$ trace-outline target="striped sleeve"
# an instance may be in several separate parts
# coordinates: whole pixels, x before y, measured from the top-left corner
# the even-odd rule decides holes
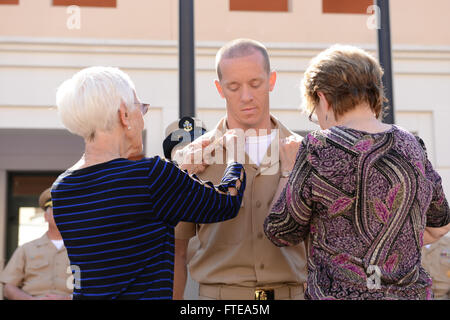
[[[221,184],[216,187],[209,182],[203,182],[194,176],[190,176],[187,172],[181,170],[175,165],[156,156],[153,162],[150,166],[149,177],[149,191],[152,199],[154,214],[158,220],[174,225],[181,221],[199,223],[211,223],[223,221],[234,218],[239,211],[245,187],[245,171],[244,173],[241,185],[236,196],[219,193],[218,189],[226,192],[228,188],[236,186],[237,180],[240,180],[241,171],[244,171],[242,164],[234,163],[228,166],[224,174]]]

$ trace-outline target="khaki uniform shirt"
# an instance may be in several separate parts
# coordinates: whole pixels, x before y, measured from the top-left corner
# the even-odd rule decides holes
[[[433,283],[432,287],[435,299],[450,299],[450,236],[444,236],[438,241],[432,244],[427,248],[425,245],[422,250],[422,265],[431,276]]]
[[[23,291],[33,296],[41,296],[48,294],[68,295],[72,294],[72,289],[69,289],[67,284],[68,278],[72,276],[71,272],[67,270],[70,264],[65,246],[58,250],[45,233],[42,237],[24,244],[17,248],[6,267],[0,274],[0,282],[13,285],[19,288]]]
[[[280,176],[278,148],[278,140],[295,134],[280,123],[275,117],[271,116],[273,126],[278,132],[259,168],[256,164],[250,164],[249,157],[245,155],[246,188],[241,208],[236,218],[224,222],[208,224],[179,223],[175,229],[175,239],[189,239],[197,235],[190,241],[187,255],[189,260],[188,265],[191,277],[200,284],[232,285],[248,287],[267,287],[281,285],[297,285],[305,283],[307,278],[305,245],[302,243],[294,247],[277,247],[268,240],[263,231],[263,223],[269,212],[271,203],[278,187]],[[219,184],[227,164],[215,164],[207,167],[203,173],[198,175],[202,180],[209,180],[215,184]],[[215,129],[205,134],[206,138],[222,134],[227,130],[225,117],[218,124]],[[276,157],[270,157],[273,152]]]

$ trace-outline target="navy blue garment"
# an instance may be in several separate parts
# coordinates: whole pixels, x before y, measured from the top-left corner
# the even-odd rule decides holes
[[[239,211],[245,187],[245,173],[237,196],[219,193],[217,189],[227,191],[227,187],[234,187],[244,167],[235,162],[227,167],[221,184],[215,187],[210,183],[205,183],[186,173],[170,162],[155,157],[134,161],[121,158],[84,168],[63,173],[54,183],[52,189],[53,212],[56,224],[63,238],[74,274],[74,299],[172,299],[174,247],[174,226],[180,221],[200,223],[212,223],[234,218]]]

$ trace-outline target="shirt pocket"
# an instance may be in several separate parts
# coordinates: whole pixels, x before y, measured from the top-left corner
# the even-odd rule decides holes
[[[217,223],[205,224],[200,225],[198,231],[198,236],[203,246],[213,247],[217,245],[236,245],[244,240],[245,234],[250,232],[251,226],[247,220],[245,204],[242,202],[238,215],[233,219]],[[245,230],[249,228],[248,232]]]
[[[33,274],[34,275],[42,273],[49,265],[50,263],[48,260],[43,257],[41,258],[35,258],[30,260],[27,266],[27,270],[29,274]]]

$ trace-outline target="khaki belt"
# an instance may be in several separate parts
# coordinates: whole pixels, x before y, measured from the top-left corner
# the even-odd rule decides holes
[[[199,284],[199,296],[219,300],[279,300],[292,299],[304,293],[304,289],[303,285],[293,286],[289,285],[273,288],[252,288],[232,286],[211,285]]]

